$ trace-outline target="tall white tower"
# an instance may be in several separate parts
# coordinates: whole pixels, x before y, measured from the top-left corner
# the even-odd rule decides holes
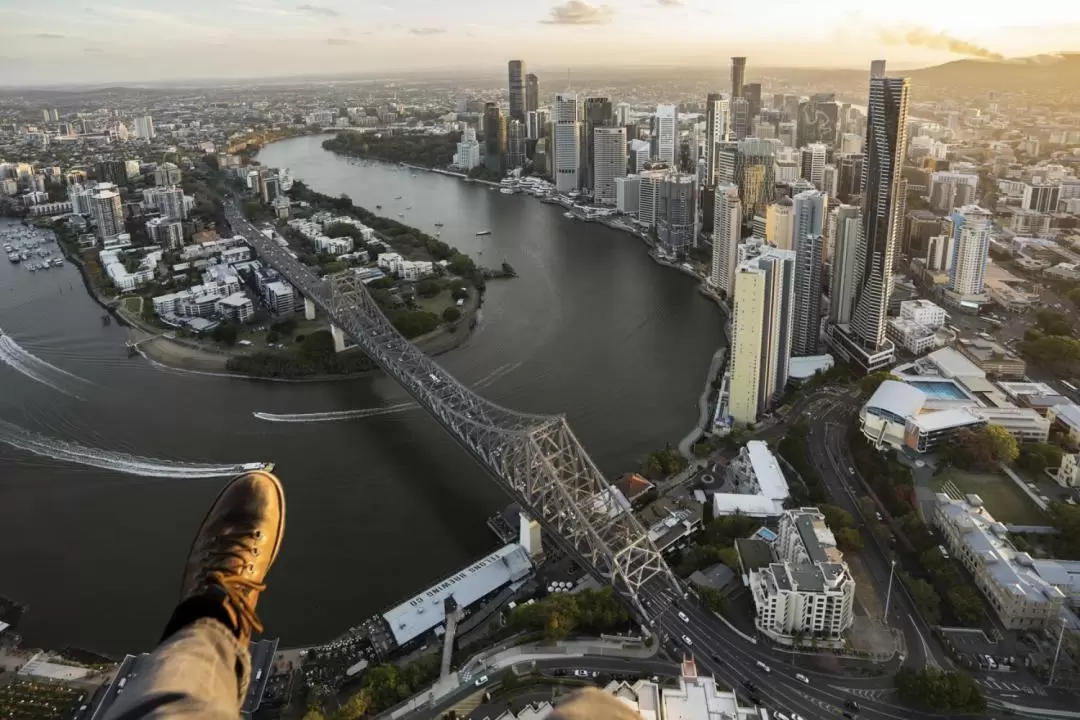
[[[658,105],[656,113],[657,154],[655,159],[660,162],[669,163],[672,168],[676,167],[676,159],[678,135],[676,109],[675,105]]]
[[[552,109],[552,121],[554,129],[554,165],[556,188],[559,192],[577,191],[581,186],[579,173],[581,152],[580,141],[580,111],[577,94],[573,93],[556,94]]]

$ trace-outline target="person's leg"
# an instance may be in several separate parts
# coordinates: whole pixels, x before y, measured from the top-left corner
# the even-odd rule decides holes
[[[218,497],[197,534],[188,557],[182,589],[182,600],[167,625],[161,644],[126,682],[115,702],[105,716],[106,720],[128,720],[134,718],[237,718],[250,678],[250,660],[247,647],[252,633],[263,630],[254,610],[260,592],[266,589],[263,580],[279,550],[284,529],[285,505],[281,483],[270,473],[258,471],[234,478]]]

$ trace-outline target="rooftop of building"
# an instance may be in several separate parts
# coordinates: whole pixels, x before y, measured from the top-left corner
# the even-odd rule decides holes
[[[770,544],[761,540],[739,538],[735,539],[735,546],[745,571],[747,572],[769,566],[775,561]]]
[[[1080,430],[1080,407],[1074,403],[1067,403],[1053,407],[1051,411],[1056,419],[1067,426],[1075,432]]]
[[[964,500],[953,499],[942,492],[935,496],[939,512],[960,530],[960,539],[980,561],[996,585],[1010,593],[1032,603],[1044,603],[1064,600],[1063,593],[1041,577],[1035,569],[1033,559],[1026,553],[1017,551],[1009,541],[1007,528],[993,518],[985,508],[980,497],[976,495],[970,495]]]

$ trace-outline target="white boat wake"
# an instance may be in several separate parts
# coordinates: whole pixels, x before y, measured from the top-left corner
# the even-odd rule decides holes
[[[73,398],[83,400],[71,386],[80,384],[85,387],[92,385],[90,382],[33,355],[17,344],[10,335],[0,334],[0,361],[25,376]]]
[[[0,419],[0,443],[47,458],[128,474],[146,477],[181,479],[201,479],[235,475],[245,471],[268,467],[268,463],[217,464],[188,463],[135,456],[125,453],[94,448],[68,441],[52,438],[29,431]]]
[[[496,369],[483,378],[482,378],[473,385],[473,389],[483,389],[489,387],[502,378],[519,368],[523,364],[520,362],[505,364]]]
[[[279,414],[260,412],[252,412],[253,416],[261,420],[272,422],[303,423],[326,422],[371,417],[400,412],[417,408],[417,403],[407,402],[383,407],[344,411],[313,413],[287,414]]]

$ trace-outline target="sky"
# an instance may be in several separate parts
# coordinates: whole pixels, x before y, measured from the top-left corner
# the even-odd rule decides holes
[[[493,70],[518,57],[537,70],[608,65],[668,65],[714,63],[726,67],[729,55],[747,55],[750,76],[755,66],[818,67],[866,67],[872,58],[885,57],[895,69],[931,65],[968,56],[996,54],[1014,57],[1080,49],[1080,1],[1042,0],[1025,4],[1021,13],[1015,3],[978,0],[824,1],[770,0],[766,3],[724,0],[314,0],[307,2],[280,0],[37,0],[0,0],[0,85],[129,82],[212,77],[245,77],[437,69]]]

